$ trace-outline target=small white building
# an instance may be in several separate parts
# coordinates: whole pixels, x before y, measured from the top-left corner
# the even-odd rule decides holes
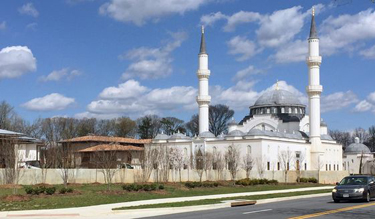
[[[28,167],[27,162],[36,161],[36,162],[40,161],[40,152],[42,145],[43,147],[43,142],[37,139],[25,136],[25,134],[15,132],[6,130],[0,129],[0,138],[6,140],[4,141],[10,140],[14,145],[14,151],[15,149],[14,155],[16,159],[17,157],[17,162],[20,167]],[[5,165],[3,160],[0,160],[0,166],[4,166]],[[0,141],[0,147],[2,147],[1,143]]]
[[[360,172],[360,165],[362,169],[362,173],[364,173],[363,171],[366,163],[367,165],[369,162],[374,160],[374,155],[367,146],[361,143],[360,144],[360,139],[356,136],[355,141],[355,142],[351,144],[347,147],[345,149],[343,157],[343,166],[344,170],[346,170],[351,174],[359,174]]]

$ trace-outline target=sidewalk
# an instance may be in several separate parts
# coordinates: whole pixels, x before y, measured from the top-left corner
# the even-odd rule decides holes
[[[157,213],[157,209],[139,210],[111,211],[114,208],[143,205],[190,201],[209,199],[215,199],[257,195],[263,195],[281,193],[308,191],[328,189],[332,189],[334,186],[324,186],[320,187],[314,187],[294,189],[277,190],[254,192],[233,193],[202,196],[157,199],[137,201],[100,205],[83,207],[59,209],[37,210],[14,211],[0,212],[0,218],[6,217],[19,218],[77,218],[81,217],[94,218],[100,218],[112,215],[111,218],[115,218],[118,216],[128,216],[125,218],[132,218],[149,216],[153,216],[152,213]],[[227,202],[223,204],[211,205],[211,207],[220,208],[229,206]],[[207,209],[211,209],[206,206],[193,207],[194,211],[204,207],[202,210]],[[185,210],[192,209],[192,207],[183,207],[179,210]],[[167,211],[173,213],[177,213],[176,209]]]

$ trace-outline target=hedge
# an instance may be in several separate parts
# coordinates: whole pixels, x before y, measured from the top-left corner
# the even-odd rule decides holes
[[[149,191],[162,190],[164,189],[164,185],[162,184],[158,184],[155,183],[151,184],[126,184],[122,185],[122,189],[130,192],[131,191]]]
[[[276,180],[260,179],[255,179],[243,178],[245,179],[238,180],[234,183],[237,185],[248,186],[254,185],[269,184],[278,184],[278,181]]]

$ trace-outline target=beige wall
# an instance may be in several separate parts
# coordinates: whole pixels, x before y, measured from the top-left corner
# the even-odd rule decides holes
[[[32,184],[44,183],[51,184],[62,184],[63,182],[61,176],[61,170],[57,169],[48,169],[43,171],[39,169],[22,169],[20,173],[20,179],[19,184],[29,185]],[[70,177],[69,183],[93,183],[95,182],[104,183],[104,180],[102,170],[90,169],[71,169],[69,173]],[[313,177],[319,179],[322,184],[332,184],[339,181],[349,174],[345,171],[320,171],[319,176],[317,171],[301,171],[301,177],[306,177],[308,178]],[[115,183],[127,183],[142,182],[142,170],[138,169],[116,169],[113,181]],[[208,180],[212,181],[221,180],[230,180],[231,178],[229,171],[225,170],[219,175],[217,171],[211,170],[203,174],[202,181]],[[194,170],[181,170],[181,181],[199,181],[198,173]],[[284,172],[280,171],[265,171],[262,178],[275,179],[281,182],[285,182]],[[163,176],[168,176],[168,182],[179,182],[180,178],[179,171],[169,170],[168,174]],[[154,169],[148,181],[149,182],[160,182],[164,173],[160,171],[158,175]],[[287,177],[287,182],[296,182],[297,174],[295,171],[289,171]],[[240,170],[237,175],[237,179],[245,178],[246,175],[244,171]],[[253,170],[250,175],[250,178],[260,178],[258,172]],[[3,176],[3,169],[0,169],[0,184],[4,183]]]

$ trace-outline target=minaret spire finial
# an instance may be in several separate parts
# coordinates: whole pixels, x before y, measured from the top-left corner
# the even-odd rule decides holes
[[[204,26],[202,24],[201,29],[201,33],[204,34]]]
[[[315,16],[315,7],[313,5],[312,10],[312,16]]]
[[[277,80],[275,89],[278,90],[279,90],[278,81],[279,80]]]
[[[206,51],[206,46],[204,34],[204,27],[202,24],[201,29],[201,39],[200,50],[199,54],[207,54]]]
[[[317,30],[316,31],[315,16],[315,9],[316,8],[312,7],[312,17],[310,31],[309,39],[318,39]]]

